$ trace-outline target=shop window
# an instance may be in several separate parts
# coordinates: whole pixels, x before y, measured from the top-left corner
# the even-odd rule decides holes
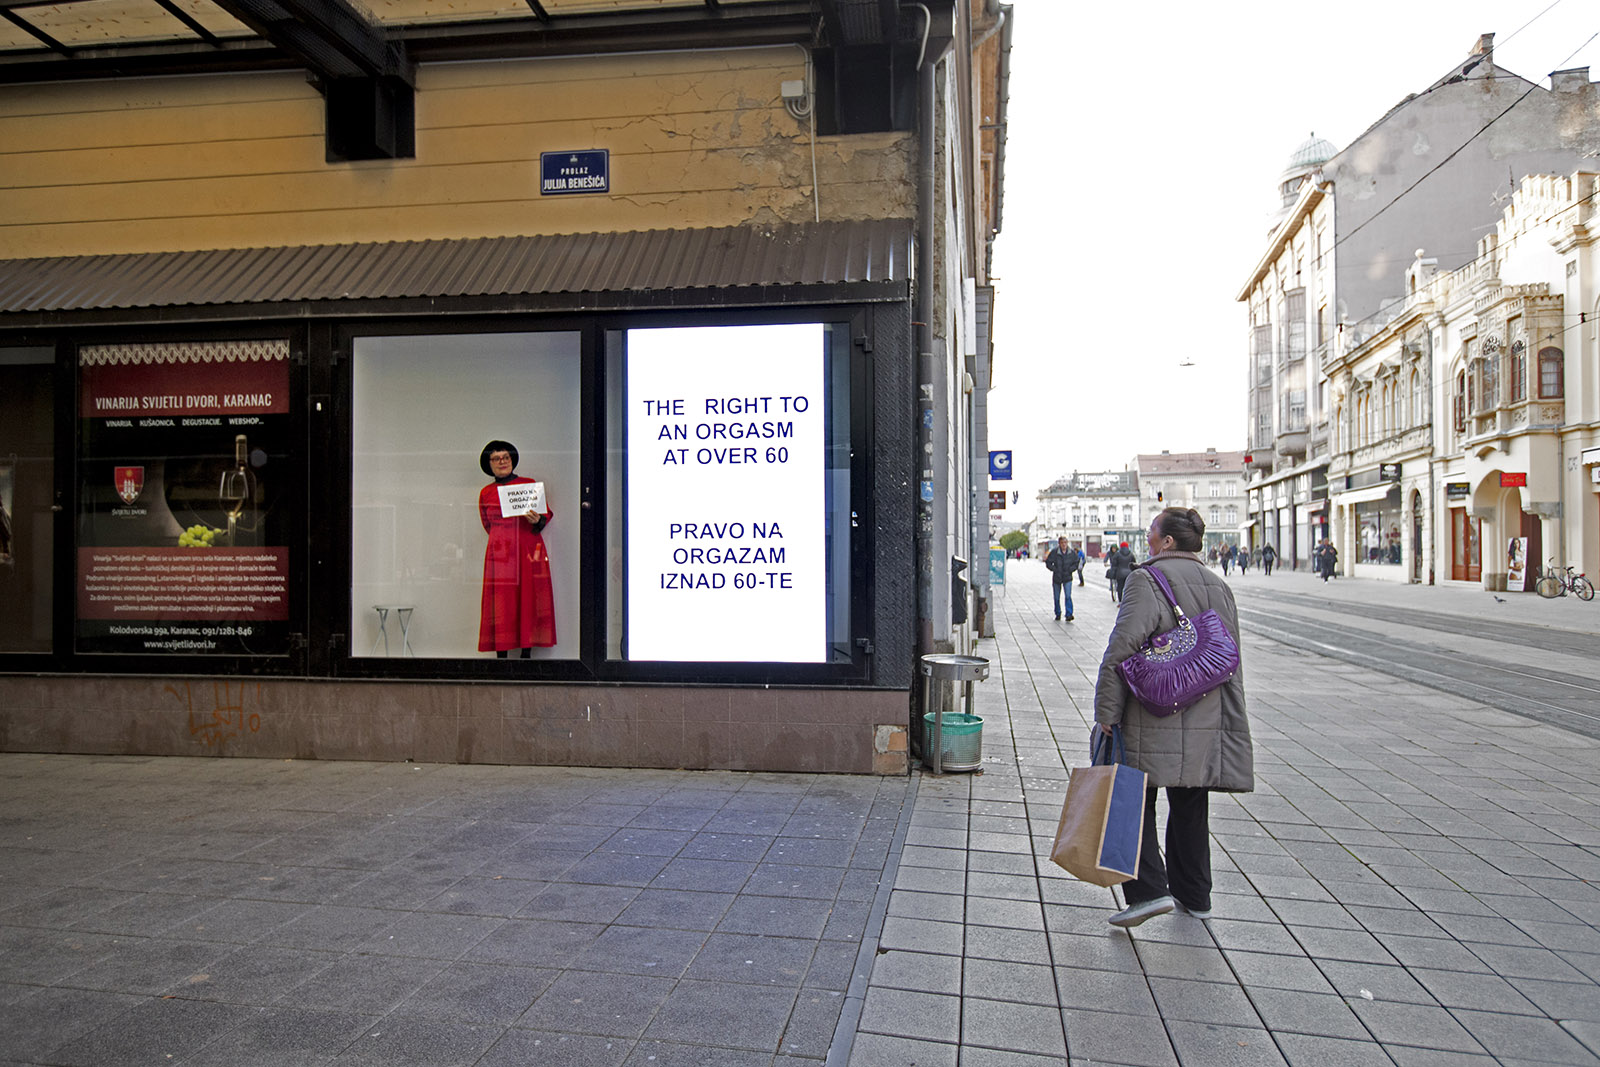
[[[356,657],[577,659],[579,652],[581,346],[578,332],[359,337],[352,344],[351,569],[350,654]],[[501,452],[502,468],[489,458]]]
[[[1538,352],[1538,361],[1540,380],[1540,399],[1555,399],[1563,397],[1563,353],[1561,349],[1553,347],[1545,347]]]
[[[290,653],[292,502],[305,491],[290,463],[291,422],[289,348],[286,339],[84,346],[79,352],[80,448],[78,467],[76,650],[85,653],[203,656],[286,656]]]
[[[852,531],[859,523],[852,505],[852,350],[845,324],[800,323],[617,330],[606,335],[607,515],[607,657],[649,663],[847,663],[852,662]]]
[[[0,653],[49,652],[52,646],[53,505],[54,501],[53,384],[55,354],[52,348],[0,348]]]

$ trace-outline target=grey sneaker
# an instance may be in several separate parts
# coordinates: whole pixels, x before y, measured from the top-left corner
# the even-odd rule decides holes
[[[1108,923],[1123,928],[1132,928],[1155,916],[1172,912],[1175,906],[1175,900],[1170,896],[1165,896],[1131,905],[1110,917]]]

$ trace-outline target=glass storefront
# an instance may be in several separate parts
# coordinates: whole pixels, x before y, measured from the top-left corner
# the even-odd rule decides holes
[[[1400,495],[1397,488],[1387,497],[1379,501],[1361,502],[1355,505],[1358,560],[1364,563],[1399,565],[1402,559],[1403,528]]]
[[[290,651],[291,503],[305,490],[291,460],[289,343],[280,339],[211,342],[92,345],[79,349],[79,451],[77,469],[76,652],[96,654],[282,656]]]
[[[565,318],[557,329],[423,332],[426,324],[393,322],[262,337],[136,340],[0,350],[0,653],[38,653],[55,669],[130,670],[144,657],[196,658],[193,670],[317,675],[685,681],[712,676],[721,681],[847,682],[869,677],[874,613],[871,480],[872,359],[853,339],[867,317],[828,311],[829,321],[770,321],[774,314]],[[78,446],[73,478],[58,504],[53,450],[69,417]],[[70,534],[74,557],[68,573],[56,579],[52,546]],[[78,382],[70,403],[56,398],[69,370]]]
[[[520,658],[577,659],[580,633],[581,337],[575,332],[411,336],[358,337],[352,346],[350,544],[351,575],[350,654],[357,657],[489,658],[515,651]],[[501,495],[521,485],[537,486],[544,497],[530,520],[504,503]],[[511,463],[498,485],[487,454],[491,441],[510,446]]]
[[[55,351],[48,347],[0,348],[0,653],[50,652],[53,641],[52,578],[54,571],[53,513],[55,471],[53,438]]]

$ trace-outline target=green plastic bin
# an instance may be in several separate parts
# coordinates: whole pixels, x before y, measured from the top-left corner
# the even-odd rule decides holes
[[[940,733],[940,766],[943,771],[967,771],[980,769],[982,763],[982,735],[983,717],[973,714],[945,712]],[[924,761],[931,762],[936,713],[924,713],[924,743],[928,751]]]

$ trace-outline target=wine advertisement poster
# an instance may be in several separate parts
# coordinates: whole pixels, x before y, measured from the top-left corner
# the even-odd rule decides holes
[[[289,648],[289,560],[286,503],[289,497],[289,352],[284,340],[87,346],[80,353],[81,452],[79,457],[76,638],[78,651],[94,653],[283,656]]]

